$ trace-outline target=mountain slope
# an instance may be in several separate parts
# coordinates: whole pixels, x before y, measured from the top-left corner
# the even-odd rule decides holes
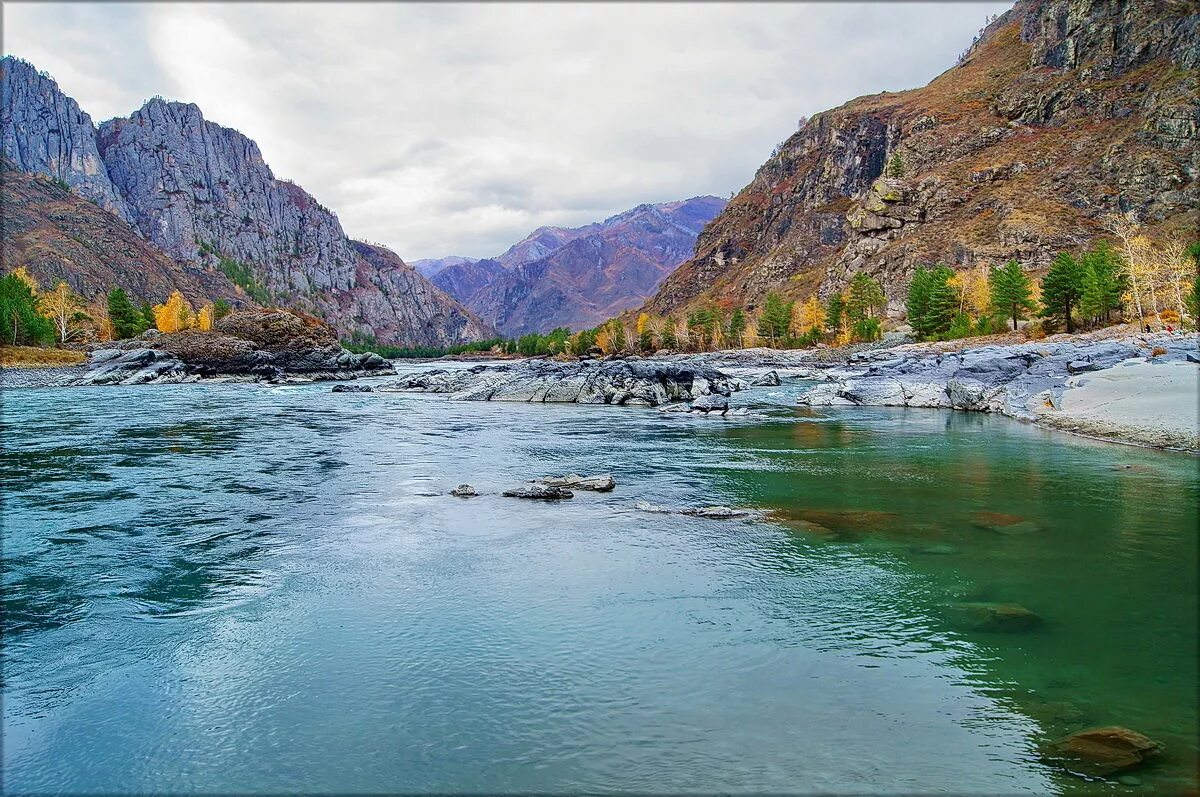
[[[385,343],[430,346],[449,345],[490,335],[491,331],[451,298],[433,286],[393,254],[368,259],[346,235],[335,215],[300,187],[274,176],[254,140],[205,119],[197,106],[154,98],[128,118],[109,119],[96,130],[49,78],[11,57],[3,59],[6,115],[16,122],[5,130],[3,153],[25,170],[52,173],[89,198],[127,219],[142,237],[185,266],[220,268],[234,275],[257,301],[282,305],[323,316],[344,336],[367,335]],[[66,151],[62,140],[70,140],[70,158],[57,154]],[[62,125],[70,123],[70,135],[64,137]]]
[[[813,117],[784,143],[699,238],[695,255],[667,278],[645,308],[662,315],[706,303],[756,306],[770,289],[797,297],[842,289],[857,270],[878,276],[897,310],[913,270],[920,264],[942,262],[959,267],[1017,259],[1030,270],[1045,267],[1058,251],[1085,245],[1102,233],[1098,218],[1109,211],[1132,209],[1166,233],[1194,235],[1197,224],[1197,143],[1200,115],[1196,104],[1198,47],[1196,6],[1176,0],[1023,0],[989,27],[963,61],[921,89],[862,97]],[[904,173],[896,180],[879,180],[895,155]]]
[[[595,223],[576,228],[542,227],[495,259],[448,267],[434,276],[434,282],[471,308],[480,318],[508,336],[547,331],[562,325],[574,329],[589,328],[644,301],[673,268],[693,253],[695,241],[706,223],[724,207],[724,201],[715,197],[699,197],[675,202],[640,206]]]
[[[195,306],[209,299],[222,298],[237,306],[248,302],[223,272],[214,269],[177,263],[138,235],[125,221],[44,176],[22,172],[8,159],[0,157],[0,230],[3,240],[3,259],[6,270],[22,265],[46,288],[64,279],[75,292],[93,301],[114,287],[121,287],[137,302],[161,302],[172,290],[179,289]]]
[[[430,279],[441,271],[449,267],[464,264],[474,263],[478,259],[458,256],[448,256],[441,258],[410,261],[410,265],[426,278]]]

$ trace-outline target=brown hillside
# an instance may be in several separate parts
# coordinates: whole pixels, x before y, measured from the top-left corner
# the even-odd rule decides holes
[[[1017,259],[1029,270],[1043,269],[1058,251],[1086,245],[1101,234],[1099,219],[1104,213],[1133,209],[1157,234],[1194,237],[1200,217],[1197,184],[1200,111],[1196,103],[1200,22],[1194,4],[1173,0],[1059,0],[1023,0],[993,24],[964,60],[921,89],[862,97],[814,117],[780,146],[751,182],[702,233],[693,258],[677,268],[646,306],[661,315],[705,303],[755,306],[770,289],[798,298],[816,292],[825,297],[862,269],[880,278],[897,310],[916,266],[941,262],[960,267]],[[880,179],[896,153],[904,168],[900,179]]]
[[[45,288],[63,279],[84,298],[95,301],[114,287],[121,287],[137,302],[161,302],[177,288],[195,305],[221,297],[235,304],[246,305],[250,303],[223,273],[210,269],[182,266],[140,237],[125,221],[45,177],[16,170],[7,160],[0,158],[0,218],[3,240],[2,263],[5,272],[23,265]]]

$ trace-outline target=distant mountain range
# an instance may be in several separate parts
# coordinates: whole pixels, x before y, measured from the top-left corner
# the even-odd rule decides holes
[[[697,238],[705,225],[723,209],[725,201],[711,195],[661,204],[644,204],[604,220],[576,228],[541,227],[494,259],[477,259],[458,257],[421,261],[419,266],[435,285],[464,304],[484,322],[508,337],[564,326],[573,329],[589,328],[642,303],[677,265],[692,255]]]
[[[121,287],[140,301],[161,301],[176,287],[194,301],[227,297],[240,304],[276,304],[314,313],[332,323],[343,337],[360,334],[391,344],[443,346],[491,336],[495,332],[386,248],[348,239],[335,215],[299,186],[274,176],[254,141],[236,131],[206,120],[197,106],[154,98],[129,117],[110,120],[97,127],[48,75],[10,55],[0,60],[0,154],[3,158],[5,267],[24,265],[44,283],[62,278],[89,300],[113,287]]]

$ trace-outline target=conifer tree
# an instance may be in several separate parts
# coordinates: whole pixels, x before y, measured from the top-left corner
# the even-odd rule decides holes
[[[137,336],[147,329],[146,321],[142,312],[133,304],[124,290],[118,287],[111,290],[107,297],[108,314],[113,328],[114,337],[118,339],[125,339]]]
[[[1013,324],[1013,330],[1017,329],[1018,321],[1023,318],[1027,313],[1037,308],[1032,296],[1032,284],[1015,259],[1010,261],[1002,267],[993,267],[989,275],[989,286],[992,306],[998,311],[1003,311],[1005,315],[1011,317]]]
[[[1084,272],[1084,280],[1080,303],[1080,309],[1085,316],[1102,321],[1108,320],[1112,310],[1120,309],[1122,305],[1122,298],[1129,288],[1128,275],[1118,254],[1106,242],[1101,241],[1096,247],[1082,256],[1080,264]]]
[[[1041,300],[1043,306],[1041,313],[1044,318],[1063,319],[1068,333],[1074,332],[1072,310],[1077,307],[1082,296],[1086,277],[1084,266],[1069,254],[1060,253],[1043,280]]]
[[[734,347],[741,347],[743,344],[743,338],[747,323],[744,310],[739,306],[732,314],[730,318],[727,333],[729,344]]]
[[[758,335],[770,341],[771,347],[787,338],[792,312],[792,303],[784,301],[777,293],[769,293],[766,298],[761,316],[758,323]]]

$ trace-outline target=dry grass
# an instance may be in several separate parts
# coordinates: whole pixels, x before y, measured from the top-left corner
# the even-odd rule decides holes
[[[80,364],[86,361],[86,355],[78,351],[63,349],[22,346],[0,346],[0,367],[13,368],[28,368],[66,366]]]

